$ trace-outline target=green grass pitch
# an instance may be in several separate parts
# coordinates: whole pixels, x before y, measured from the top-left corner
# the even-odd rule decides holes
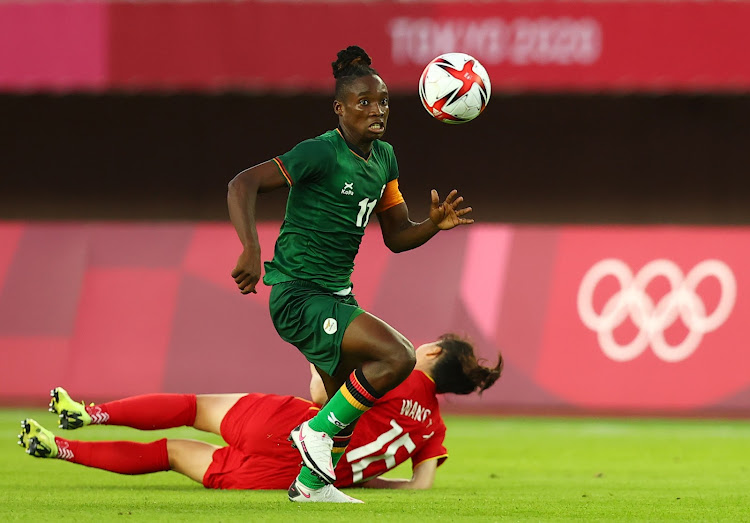
[[[123,476],[58,461],[30,458],[16,442],[22,417],[33,417],[52,430],[56,424],[55,415],[39,410],[4,409],[0,413],[3,441],[0,447],[0,519],[4,521],[298,521],[392,521],[397,522],[460,521],[750,521],[750,421],[621,419],[447,417],[449,460],[439,469],[434,489],[420,492],[355,489],[348,492],[366,501],[366,505],[299,505],[288,502],[284,491],[210,491],[174,472],[165,472],[144,476]],[[87,439],[131,439],[147,441],[166,436],[196,438],[218,443],[220,439],[189,429],[147,432],[117,427],[91,427],[73,432],[59,431],[60,435]],[[404,466],[391,474],[408,477],[410,470]]]

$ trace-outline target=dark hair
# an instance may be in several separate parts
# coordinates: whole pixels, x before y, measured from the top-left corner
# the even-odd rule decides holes
[[[370,66],[372,61],[366,52],[361,48],[357,46],[348,46],[347,48],[338,52],[336,61],[332,63],[333,75],[336,80],[335,93],[337,100],[343,95],[343,91],[347,88],[358,78],[365,76],[378,75],[377,71]]]
[[[485,361],[476,359],[473,346],[469,341],[455,334],[449,333],[441,336],[436,344],[443,349],[432,370],[432,377],[435,381],[437,393],[451,393],[465,395],[476,391],[480,393],[490,387],[500,378],[503,367],[502,355],[498,352],[498,362],[494,369],[480,365]]]

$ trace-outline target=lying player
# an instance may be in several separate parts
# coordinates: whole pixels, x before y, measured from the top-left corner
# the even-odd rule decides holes
[[[317,373],[313,372],[311,392],[314,403],[297,397],[266,394],[149,394],[101,404],[86,406],[72,401],[65,390],[59,387],[53,390],[50,410],[59,414],[61,429],[73,429],[92,424],[109,424],[148,430],[187,426],[221,435],[228,445],[219,446],[196,440],[163,439],[149,443],[126,441],[83,442],[58,437],[31,418],[23,421],[19,442],[32,456],[59,459],[123,474],[144,474],[172,469],[212,489],[286,489],[291,501],[349,503],[361,502],[339,491],[336,487],[356,487],[426,489],[432,486],[436,469],[448,456],[443,444],[446,428],[440,415],[437,393],[467,394],[487,390],[500,376],[503,364],[501,355],[495,368],[484,367],[477,360],[471,343],[449,333],[437,341],[417,347],[415,369],[404,382],[384,396],[359,422],[346,452],[336,468],[337,483],[312,491],[295,480],[300,468],[300,456],[287,440],[292,428],[318,413],[320,404],[326,402],[325,389]],[[411,479],[380,478],[382,474],[408,459],[412,460],[413,474]]]

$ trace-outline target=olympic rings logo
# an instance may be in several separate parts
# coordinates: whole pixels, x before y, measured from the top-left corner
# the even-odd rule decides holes
[[[732,312],[736,296],[736,281],[732,271],[723,261],[710,259],[699,262],[685,277],[676,263],[666,259],[659,259],[649,262],[634,276],[627,264],[620,260],[611,258],[602,260],[592,266],[582,279],[577,296],[578,313],[585,326],[597,333],[599,345],[606,356],[621,363],[636,358],[650,346],[657,357],[666,362],[676,362],[686,359],[697,349],[705,333],[713,331],[723,324]],[[721,289],[719,301],[713,312],[707,315],[705,304],[695,290],[702,280],[713,277],[717,280]],[[599,313],[594,310],[593,294],[600,281],[607,276],[612,276],[618,280],[620,289],[608,299]],[[629,317],[639,332],[629,344],[619,344],[614,338],[613,331]],[[684,340],[676,345],[670,345],[666,340],[663,332],[679,318],[689,331]],[[656,304],[645,290],[651,282],[656,277],[665,277],[670,286],[670,290]]]

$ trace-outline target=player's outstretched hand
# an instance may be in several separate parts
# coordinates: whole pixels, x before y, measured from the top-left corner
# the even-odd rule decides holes
[[[239,257],[235,269],[230,273],[242,294],[257,293],[256,289],[256,285],[260,279],[261,272],[260,263],[260,257],[258,253],[243,251]]]
[[[439,198],[437,191],[433,189],[431,192],[431,206],[429,215],[431,220],[439,229],[444,230],[451,229],[459,225],[471,224],[475,221],[470,218],[464,218],[464,216],[472,211],[471,207],[458,208],[463,201],[463,196],[457,196],[457,190],[453,189],[441,204]]]

